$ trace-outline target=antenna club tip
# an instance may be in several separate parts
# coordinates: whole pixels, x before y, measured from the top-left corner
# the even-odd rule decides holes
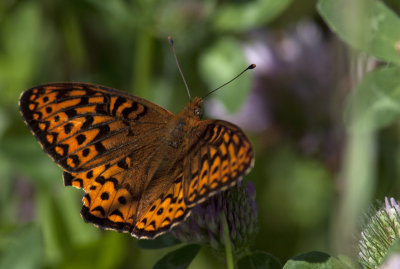
[[[256,68],[256,64],[253,64],[249,65],[248,69],[252,69]]]
[[[171,45],[173,45],[174,42],[171,36],[168,36],[168,40]]]

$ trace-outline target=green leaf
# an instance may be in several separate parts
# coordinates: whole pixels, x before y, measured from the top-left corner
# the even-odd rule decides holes
[[[400,113],[400,68],[396,67],[388,67],[375,70],[367,74],[359,85],[355,89],[350,97],[349,97],[345,112],[345,121],[349,127],[364,128],[380,128],[388,125],[398,120]]]
[[[137,246],[143,249],[158,249],[172,246],[180,243],[182,242],[173,237],[170,233],[166,233],[166,234],[160,236],[155,239],[151,240],[139,240],[137,244]]]
[[[334,269],[338,268],[343,269],[348,269],[353,268],[337,259],[323,252],[315,251],[301,254],[292,258],[284,265],[283,269]]]
[[[192,261],[200,250],[201,246],[193,244],[194,245],[189,245],[182,247],[167,254],[162,258],[154,265],[153,269],[183,269],[187,268]]]
[[[217,30],[228,31],[244,31],[267,23],[275,18],[280,14],[288,7],[292,0],[253,0],[246,3],[230,3],[228,2],[219,9],[214,21],[214,25]]]
[[[240,260],[239,260],[238,264],[238,268],[241,269],[278,269],[282,268],[282,266],[277,258],[266,252],[262,251],[254,251]]]
[[[359,266],[357,262],[353,260],[349,257],[344,255],[338,255],[337,257],[341,262],[347,266],[346,268],[355,268],[353,269],[359,268]]]
[[[336,32],[341,39],[356,49],[363,51],[384,61],[400,64],[400,53],[396,50],[396,46],[400,40],[400,20],[398,16],[380,1],[372,0],[320,0],[317,7],[319,12],[332,31]]]
[[[12,237],[4,249],[1,249],[0,264],[0,269],[25,269],[42,268],[43,247],[42,236],[41,232],[39,228],[35,226],[27,226],[14,232]],[[2,237],[0,240],[5,240]]]
[[[239,72],[248,66],[248,64],[245,59],[243,51],[238,42],[232,38],[222,38],[210,48],[201,55],[200,62],[200,72],[204,80],[208,85],[208,91],[212,90],[235,77]],[[240,77],[233,82],[214,93],[210,97],[219,99],[231,113],[238,110],[245,100],[250,90],[250,82],[251,70]]]

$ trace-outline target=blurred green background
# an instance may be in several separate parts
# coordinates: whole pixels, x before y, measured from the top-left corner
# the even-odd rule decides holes
[[[82,192],[73,188],[64,188],[62,181],[62,171],[44,154],[24,123],[18,111],[18,98],[23,91],[35,85],[58,81],[90,82],[124,90],[152,101],[175,113],[179,112],[188,100],[184,86],[175,64],[167,36],[174,37],[178,58],[193,96],[201,96],[230,79],[252,62],[258,66],[205,100],[205,117],[229,120],[241,126],[251,138],[257,156],[254,170],[244,180],[251,180],[256,185],[259,220],[259,232],[252,247],[271,253],[283,262],[296,254],[313,250],[325,251],[333,255],[341,254],[355,255],[359,209],[378,199],[399,194],[400,124],[394,123],[380,129],[357,144],[357,135],[346,130],[343,119],[347,97],[356,80],[357,63],[363,59],[331,32],[316,10],[317,1],[265,0],[240,0],[228,1],[206,0],[109,0],[105,1],[95,0],[1,0],[0,8],[0,268],[150,268],[168,249],[148,250],[137,247],[137,240],[125,234],[99,230],[92,225],[84,223],[80,216]],[[210,268],[225,267],[203,248],[189,268]],[[350,182],[367,182],[357,185],[351,200],[347,197]],[[399,1],[385,1],[396,13],[400,11]],[[355,18],[348,23],[356,25],[360,22]],[[359,200],[361,205],[352,211]]]

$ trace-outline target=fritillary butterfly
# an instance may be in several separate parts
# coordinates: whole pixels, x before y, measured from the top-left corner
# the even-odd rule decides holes
[[[24,120],[43,148],[63,170],[64,185],[83,189],[85,193],[81,215],[85,221],[90,222],[101,228],[127,232],[137,238],[153,238],[169,230],[190,214],[190,209],[210,196],[235,184],[251,169],[254,161],[252,146],[243,131],[232,123],[220,120],[201,120],[202,112],[202,99],[197,97],[191,100],[179,114],[175,115],[159,106],[144,99],[102,86],[83,83],[52,83],[31,88],[20,96],[20,109]]]

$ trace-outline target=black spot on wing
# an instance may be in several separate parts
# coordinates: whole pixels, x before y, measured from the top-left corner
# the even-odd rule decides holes
[[[86,140],[86,136],[82,134],[79,134],[76,138],[78,145],[80,145]]]
[[[122,110],[122,114],[125,119],[129,118],[129,114],[132,112],[136,111],[138,107],[136,102],[133,102],[131,107],[128,107]]]
[[[107,192],[103,192],[100,197],[102,200],[108,200],[109,198],[109,193]]]
[[[96,113],[100,114],[101,115],[108,115],[107,106],[104,104],[97,104],[95,108]]]
[[[125,202],[127,202],[125,197],[124,196],[120,196],[118,199],[119,203],[123,205],[127,203]]]
[[[161,215],[163,212],[163,208],[161,208],[157,211],[157,215]]]
[[[88,96],[82,96],[81,98],[80,96],[80,101],[78,105],[83,105],[81,106],[86,105],[90,102],[88,102],[89,100]]]
[[[85,157],[87,157],[89,154],[90,153],[90,149],[89,148],[85,148],[82,152],[82,156]]]
[[[126,158],[123,159],[117,162],[117,166],[123,169],[127,169],[129,168],[129,164],[127,163]]]
[[[80,160],[79,156],[74,154],[75,155],[71,155],[67,158],[71,159],[74,165],[74,167],[76,167],[80,164]]]
[[[98,142],[94,144],[95,148],[99,155],[100,154],[101,154],[105,152],[106,150],[106,149],[102,143],[100,142]]]
[[[103,176],[99,176],[94,180],[97,182],[101,184],[102,185],[104,185],[106,181],[106,180]]]
[[[102,125],[98,127],[99,131],[95,138],[92,140],[95,141],[102,138],[103,137],[110,133],[110,129],[109,125],[105,124],[106,125]]]
[[[118,97],[114,105],[113,109],[111,113],[114,117],[115,116],[117,111],[120,106],[126,102],[126,99],[122,97]]]
[[[112,212],[111,212],[110,216],[115,215],[116,215],[122,218],[123,220],[124,218],[124,217],[121,211],[117,209],[116,209]]]
[[[72,181],[74,182],[78,182],[79,184],[79,188],[83,188],[83,180],[79,178],[77,178]]]
[[[72,174],[69,173],[64,171],[63,173],[64,185],[66,186],[70,186],[72,185],[72,181],[74,177],[73,178]]]
[[[82,126],[82,129],[85,130],[92,126],[92,124],[94,120],[93,116],[88,115],[88,116],[85,117],[85,121]]]
[[[87,192],[87,195],[86,193],[84,197],[87,199],[89,204],[91,203],[91,199],[89,194]]]
[[[105,216],[105,211],[103,207],[102,206],[98,206],[96,207],[90,211],[95,212],[97,211],[100,212],[102,216]]]
[[[72,123],[68,123],[64,125],[64,130],[65,134],[69,134],[74,126]]]
[[[67,110],[66,109],[65,113],[68,117],[70,119],[76,116],[77,115],[77,111],[73,108],[71,108]]]

